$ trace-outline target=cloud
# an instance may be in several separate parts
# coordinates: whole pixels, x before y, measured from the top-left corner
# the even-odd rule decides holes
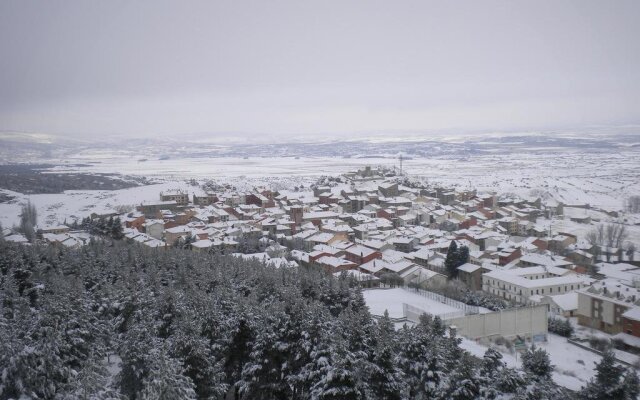
[[[533,2],[471,1],[461,4],[421,1],[389,2],[197,2],[39,2],[23,1],[0,3],[0,129],[51,132],[70,136],[121,134],[140,136],[207,132],[213,135],[235,132],[305,135],[388,130],[431,131],[444,129],[491,130],[640,122],[640,44],[634,38],[640,36],[634,17],[640,10],[640,3],[620,1],[610,5],[595,1]]]

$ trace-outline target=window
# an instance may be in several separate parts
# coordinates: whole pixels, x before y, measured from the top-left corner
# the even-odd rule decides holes
[[[550,288],[549,291],[551,293],[553,293],[553,288]]]
[[[539,290],[537,288],[536,290],[536,294],[539,294]]]

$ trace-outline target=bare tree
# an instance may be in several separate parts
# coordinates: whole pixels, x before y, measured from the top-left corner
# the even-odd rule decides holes
[[[607,262],[611,262],[611,248],[620,248],[628,236],[626,226],[618,223],[609,223],[605,225],[600,224],[586,235],[586,240],[593,246],[592,251],[596,260],[601,253],[603,246],[607,248],[606,254]]]
[[[630,241],[627,245],[626,250],[627,260],[630,261],[634,261],[635,253],[637,249],[635,244],[631,242]]]
[[[22,206],[20,217],[20,224],[19,228],[20,232],[24,234],[27,239],[32,242],[35,237],[35,227],[37,224],[37,210],[35,206],[29,201],[28,203]]]
[[[640,195],[633,195],[626,199],[625,206],[626,211],[632,213],[640,213]]]
[[[608,247],[612,248],[620,248],[622,244],[627,237],[628,236],[626,228],[623,224],[611,223],[606,225],[606,243]]]

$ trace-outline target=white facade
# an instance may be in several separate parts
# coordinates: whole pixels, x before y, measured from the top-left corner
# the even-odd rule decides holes
[[[562,276],[546,271],[540,267],[532,267],[530,268],[518,268],[510,270],[499,270],[493,271],[483,274],[482,281],[483,290],[504,299],[513,301],[520,304],[530,304],[529,297],[534,296],[556,295],[568,293],[589,286],[591,282],[590,278],[572,273]],[[561,270],[569,272],[568,270]]]

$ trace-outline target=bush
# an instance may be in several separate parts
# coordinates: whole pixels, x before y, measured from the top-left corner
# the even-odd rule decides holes
[[[591,347],[599,351],[603,352],[607,349],[611,347],[611,344],[609,340],[604,338],[599,338],[595,336],[591,336],[588,341],[590,346]]]
[[[548,330],[553,333],[557,334],[564,337],[571,337],[574,331],[573,327],[568,319],[564,320],[549,316],[548,321]]]

